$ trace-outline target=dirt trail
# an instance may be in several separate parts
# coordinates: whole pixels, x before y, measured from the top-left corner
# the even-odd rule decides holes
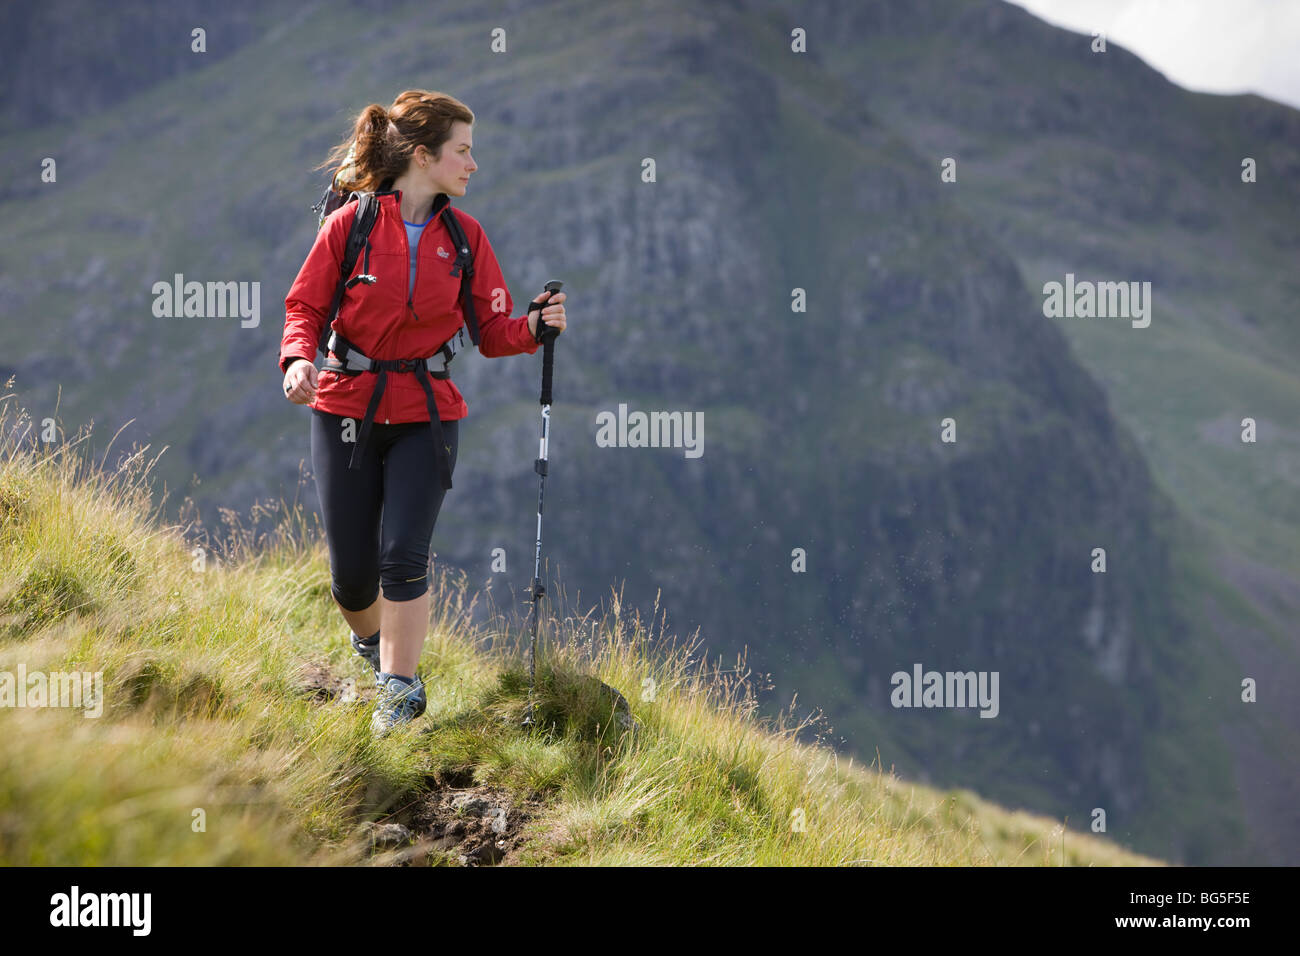
[[[370,826],[370,831],[378,836],[382,830],[386,834],[375,842],[376,850],[387,856],[374,862],[392,865],[426,865],[443,862],[468,866],[513,864],[528,841],[523,832],[526,826],[541,810],[543,801],[535,798],[521,803],[504,789],[485,786],[433,788],[422,795],[416,805],[397,812]]]
[[[373,822],[360,825],[359,834],[372,850],[371,862],[378,865],[417,866],[443,864],[468,866],[509,865],[517,860],[526,842],[523,830],[541,811],[545,803],[538,795],[522,800],[500,787],[474,785],[471,774],[429,777],[424,782],[425,788],[413,802]],[[324,664],[314,662],[302,665],[297,682],[298,692],[323,705],[344,705],[366,703],[374,699],[375,689],[369,681],[338,677]]]

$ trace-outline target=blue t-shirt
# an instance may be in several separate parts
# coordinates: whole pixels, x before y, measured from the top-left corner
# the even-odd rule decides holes
[[[407,235],[410,259],[410,291],[413,296],[416,273],[417,253],[419,241],[424,228],[433,217],[420,224],[413,224],[403,219]]]

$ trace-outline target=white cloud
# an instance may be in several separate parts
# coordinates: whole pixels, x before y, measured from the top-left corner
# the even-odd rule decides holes
[[[1058,26],[1090,35],[1096,29],[1104,32],[1109,40],[1136,54],[1175,83],[1192,90],[1221,93],[1253,92],[1300,108],[1300,3],[1295,0],[1007,0]]]

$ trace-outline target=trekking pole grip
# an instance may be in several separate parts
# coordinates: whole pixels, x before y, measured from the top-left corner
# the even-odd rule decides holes
[[[554,352],[554,337],[548,337],[545,341],[543,348],[543,376],[542,389],[540,397],[540,404],[547,406],[552,405],[552,387]]]
[[[539,338],[543,346],[543,379],[540,404],[547,406],[552,405],[552,385],[555,341],[559,334],[558,330],[548,327],[543,328],[542,320],[539,313],[538,319],[539,331]],[[563,284],[561,280],[550,280],[545,285],[544,290],[551,293],[551,298],[560,291]],[[539,312],[545,303],[533,303],[530,309],[536,308]]]

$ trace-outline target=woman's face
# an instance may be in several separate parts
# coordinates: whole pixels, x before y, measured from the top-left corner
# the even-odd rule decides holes
[[[444,193],[450,196],[464,196],[469,176],[478,168],[471,156],[472,144],[472,129],[469,124],[458,121],[453,123],[449,140],[443,144],[441,159],[435,159],[432,153],[424,146],[418,147],[416,152],[417,168],[422,161],[425,167],[419,170],[434,191]]]

